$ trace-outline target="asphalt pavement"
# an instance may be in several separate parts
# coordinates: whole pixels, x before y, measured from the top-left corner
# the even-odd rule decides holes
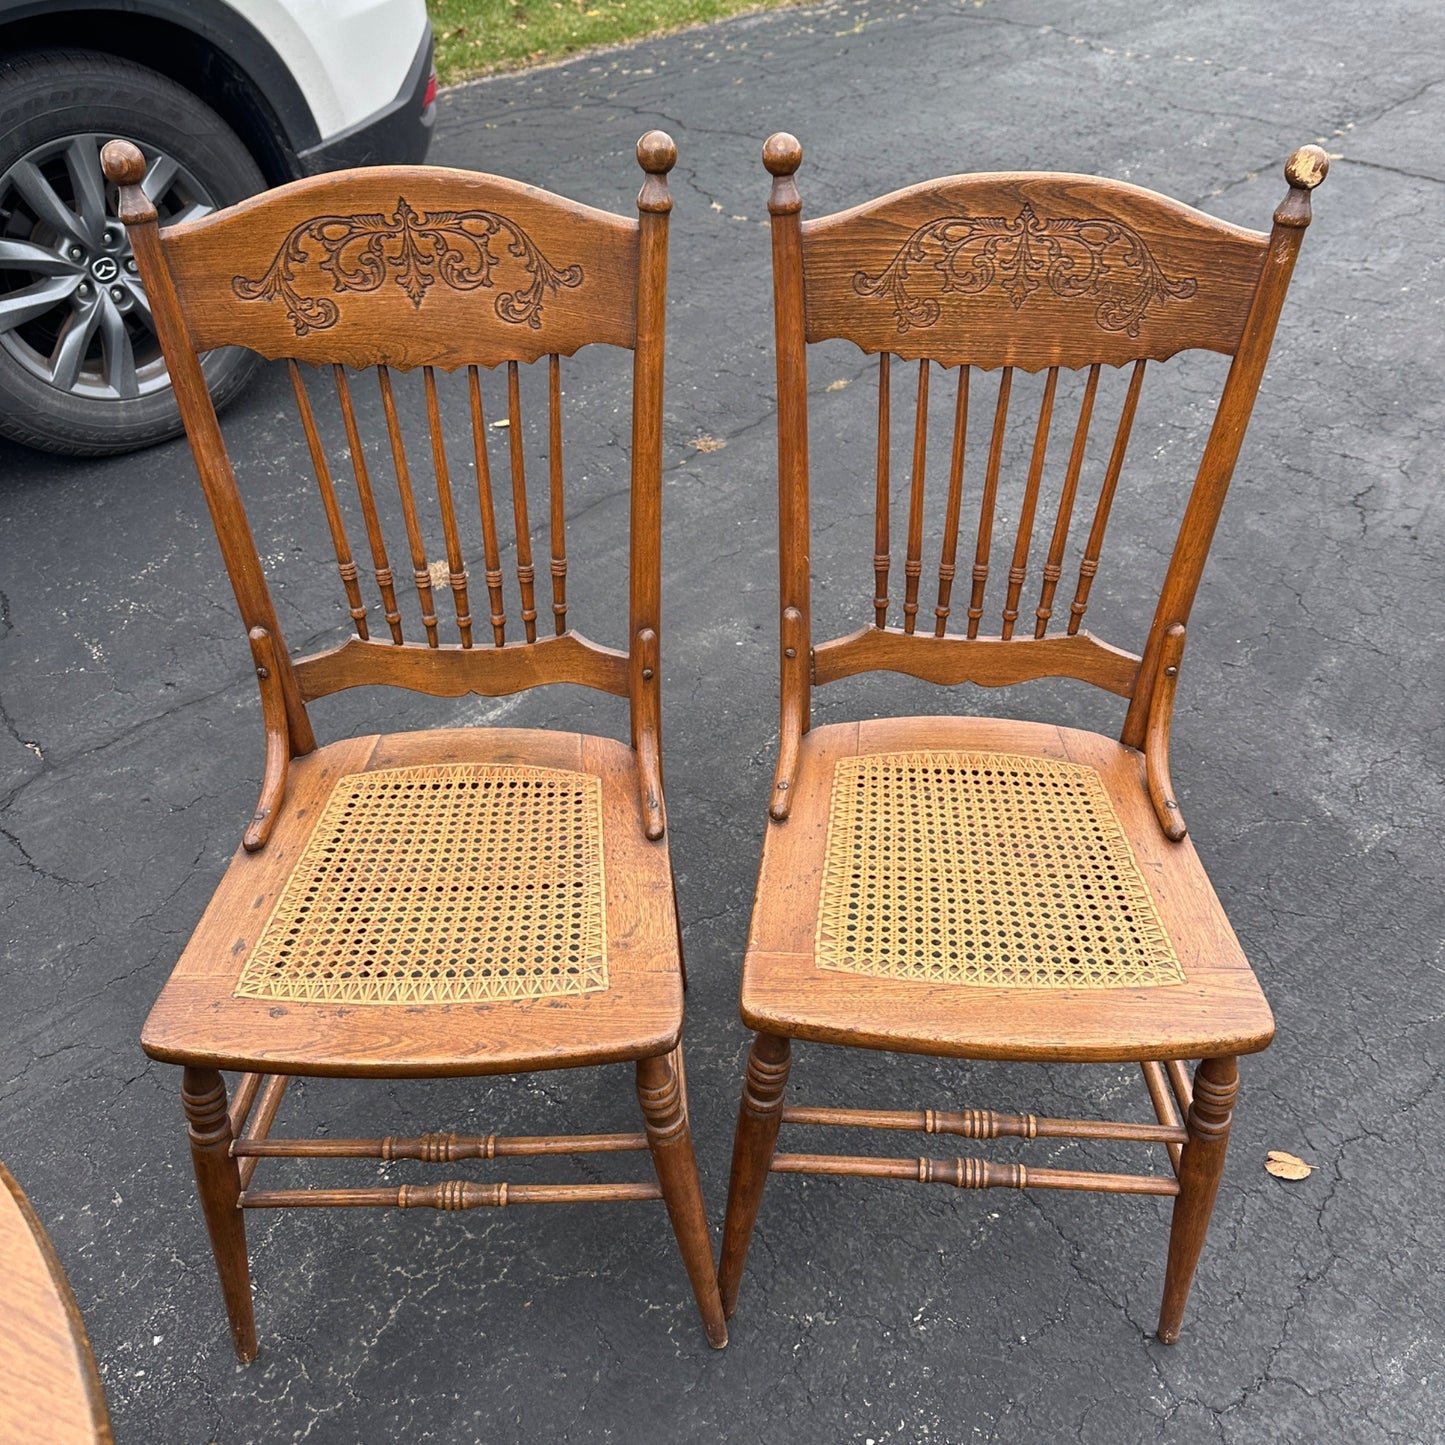
[[[1175,728],[1174,773],[1191,833],[1277,1014],[1277,1042],[1247,1062],[1224,1185],[1178,1346],[1153,1339],[1167,1233],[1164,1202],[776,1177],[769,1185],[728,1349],[708,1349],[661,1210],[637,1205],[469,1212],[306,1211],[250,1218],[260,1358],[236,1366],[190,1177],[176,1070],[144,1059],[139,1028],[253,809],[263,752],[251,664],[183,441],[119,460],[66,462],[0,446],[0,824],[5,1004],[0,1016],[0,1153],[50,1228],[92,1335],[121,1445],[179,1442],[1099,1442],[1431,1442],[1445,1439],[1445,1168],[1434,1122],[1442,1105],[1442,513],[1445,11],[1437,3],[989,0],[891,5],[843,2],[729,22],[443,93],[432,160],[511,175],[622,212],[636,193],[635,139],[655,125],[676,137],[666,413],[664,661],[669,817],[689,961],[688,1074],[705,1194],[719,1226],[745,1038],[735,998],[776,739],[773,389],[763,139],[783,127],[803,140],[800,192],[814,216],[938,173],[1034,167],[1123,177],[1248,226],[1267,227],[1291,149],[1316,140],[1333,155],[1191,628]],[[286,1128],[533,1132],[634,1127],[628,1069],[499,1083],[298,1086]],[[798,1050],[793,1098],[861,1106],[1148,1112],[1135,1070],[900,1064],[819,1047]],[[283,372],[272,369],[230,413],[230,439],[269,562],[286,563],[294,535],[325,543]],[[626,729],[621,710],[560,691],[505,702],[345,699],[320,713],[325,736],[439,720]],[[833,350],[813,370],[814,416],[830,462],[819,532],[865,526],[871,474],[857,411],[864,360]],[[1068,688],[977,698],[879,678],[819,698],[822,719],[974,707],[1117,727],[1117,711]],[[599,371],[578,383],[594,453],[573,526],[614,559],[626,527],[623,390]],[[872,582],[866,542],[819,541],[820,610],[861,623]],[[1164,390],[1177,404],[1135,440],[1147,476],[1202,440],[1202,395]],[[319,566],[282,593],[283,624],[329,593]],[[1299,1183],[1265,1173],[1266,1150],[1293,1151],[1314,1167]],[[998,1157],[1084,1162],[1072,1145]],[[1101,579],[1102,600],[1123,607],[1128,587]]]

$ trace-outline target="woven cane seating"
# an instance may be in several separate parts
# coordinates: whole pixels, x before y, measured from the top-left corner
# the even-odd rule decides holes
[[[192,1159],[238,1357],[257,1353],[243,1217],[248,1209],[323,1206],[457,1209],[616,1200],[665,1201],[710,1343],[727,1341],[688,1120],[680,1041],[684,976],[661,785],[659,636],[662,372],[671,139],[652,131],[637,146],[643,177],[636,220],[589,208],[500,177],[416,167],[358,170],[297,182],[204,219],[159,231],[136,147],[112,141],[102,158],[128,226],[259,681],[267,747],[259,802],[238,850],[145,1025],[142,1042],[151,1057],[180,1065]],[[634,1063],[642,1128],[629,1133],[510,1137],[432,1131],[414,1138],[280,1138],[271,1134],[290,1078],[454,1077]],[[289,653],[234,469],[204,383],[201,356],[231,344],[283,361],[297,408],[296,462],[309,457],[320,499],[308,532],[288,508],[297,553],[330,546],[339,583],[333,614],[348,635],[302,658]],[[628,568],[611,612],[624,649],[594,643],[574,626],[562,372],[581,346],[620,348],[633,391]],[[501,697],[563,681],[626,700],[631,743],[571,731],[475,727],[375,734],[318,745],[308,705],[328,695],[378,683],[436,698]],[[270,1158],[476,1163],[489,1176],[360,1188],[265,1188]],[[490,1160],[597,1152],[651,1155],[652,1177],[629,1182],[505,1183]],[[288,600],[304,597],[330,564],[308,572]],[[539,530],[548,549],[540,581],[532,547]],[[367,448],[368,418],[385,445]]]
[[[843,972],[980,987],[1027,988],[1150,987],[1183,983],[1176,955],[1097,770],[1085,766],[1016,754],[941,751],[866,755],[840,759],[833,770],[815,949],[816,966]]]
[[[1055,1188],[1158,1195],[1175,1201],[1158,1336],[1175,1341],[1222,1171],[1241,1056],[1267,1046],[1274,1019],[1187,834],[1169,772],[1169,728],[1190,612],[1326,157],[1314,146],[1297,151],[1286,167],[1289,190],[1268,235],[1245,231],[1133,186],[1079,176],[1011,173],[930,181],[805,224],[796,180],[802,150],[792,136],[768,140],[777,346],[782,710],[779,753],[741,987],[741,1018],[754,1031],[739,1114],[719,1276],[725,1310],[735,1308],[754,1222],[769,1174],[811,1173],[988,1188]],[[1059,1119],[973,1108],[873,1109],[785,1104],[793,1040],[965,1059],[1138,1063],[1153,1120]],[[1193,349],[1232,358],[1191,488],[1177,486],[1173,545],[1141,653],[1123,651],[1084,628],[1112,514],[1157,514],[1120,483],[1147,369]],[[809,467],[809,346],[842,341],[877,359],[877,438],[871,556],[872,614],[858,632],[819,641],[812,636],[812,581],[823,565],[809,513],[819,502]],[[1119,740],[1073,727],[965,716],[899,717],[812,726],[813,689],[874,671],[994,689],[1056,676],[1086,681],[1128,703]],[[1058,1169],[969,1157],[882,1157],[777,1151],[780,1127],[886,1129],[973,1138],[1120,1140],[1161,1149],[1165,1168],[1137,1174]],[[824,472],[830,529],[841,529],[854,506],[834,447]],[[913,419],[912,436],[895,445],[894,405],[901,391]],[[952,438],[929,455],[929,428],[947,416]],[[905,486],[894,486],[894,452],[911,459]],[[1091,444],[1090,426],[1111,417],[1113,438]],[[1023,429],[1010,422],[1032,395],[1038,410]],[[1005,557],[993,542],[1008,525]]]

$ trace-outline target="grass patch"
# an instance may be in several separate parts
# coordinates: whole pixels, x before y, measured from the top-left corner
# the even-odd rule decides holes
[[[801,0],[427,0],[436,40],[435,56],[439,80],[443,86],[483,74],[555,60],[587,48],[617,43],[722,18],[745,10],[778,8]]]

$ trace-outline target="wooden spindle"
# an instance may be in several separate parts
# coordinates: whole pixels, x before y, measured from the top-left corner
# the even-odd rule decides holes
[[[938,596],[935,611],[935,636],[945,636],[947,618],[950,612],[951,594],[956,570],[956,552],[960,520],[970,366],[960,365],[949,476],[949,489],[939,572]]]
[[[486,1183],[457,1180],[431,1185],[407,1185],[376,1188],[306,1189],[258,1191],[249,1189],[240,1196],[240,1207],[248,1209],[348,1207],[431,1208],[443,1211],[462,1211],[480,1207],[503,1207],[520,1204],[644,1201],[661,1199],[663,1191],[656,1182],[515,1185],[504,1182]]]
[[[333,482],[316,425],[304,379],[295,360],[288,359],[288,371],[321,496],[342,582],[348,599],[349,611],[359,639],[368,640],[367,610],[360,593],[358,568],[352,556]]]
[[[1018,616],[1020,595],[1025,578],[1039,491],[1045,461],[1058,375],[1058,367],[1051,367],[1048,372],[1019,520],[1014,551],[1008,576],[1008,588],[1002,616],[1002,636],[1006,641],[1012,638],[1015,622]]]
[[[560,367],[560,356],[555,353],[549,355],[549,436],[551,575],[555,633],[560,636],[566,631],[567,602],[566,597],[567,562],[565,544],[565,509],[563,477]]]
[[[1168,1176],[1133,1175],[995,1163],[975,1158],[935,1159],[923,1158],[901,1159],[809,1154],[779,1154],[772,1157],[771,1172],[893,1179],[930,1183],[944,1183],[967,1189],[1009,1188],[1014,1189],[1036,1188],[1127,1194],[1177,1196],[1180,1192],[1180,1181]]]
[[[536,640],[535,572],[532,557],[530,529],[527,507],[520,401],[519,369],[517,361],[508,361],[508,422],[509,446],[522,618],[528,643]]]
[[[1068,635],[1076,635],[1087,607],[1090,589],[1097,570],[1100,553],[1118,478],[1121,471],[1142,386],[1146,362],[1141,359],[1134,365],[1110,457],[1080,569],[1075,597],[1071,605]]]
[[[465,1160],[562,1155],[578,1153],[639,1152],[649,1147],[645,1133],[589,1135],[531,1136],[461,1135],[445,1131],[411,1137],[357,1138],[244,1139],[232,1144],[232,1155],[241,1158],[373,1158],[386,1161],[413,1160],[432,1163],[447,1163]]]
[[[968,618],[967,636],[972,639],[977,637],[979,622],[983,614],[983,598],[989,571],[992,529],[1005,434],[1013,367],[1005,367],[1001,372],[989,455],[980,507],[980,515]]]
[[[453,596],[462,648],[472,647],[472,623],[468,593],[468,580],[462,553],[457,521],[445,452],[439,405],[433,367],[423,367],[423,376],[437,493],[442,519],[449,572],[449,583]]]
[[[1051,615],[1055,590],[1062,573],[1062,558],[1073,510],[1101,368],[1096,362],[1090,367],[1060,499],[1054,530],[1043,571],[1043,581],[1039,604],[1036,610],[1035,638],[1044,638]]]
[[[889,518],[890,498],[889,468],[891,443],[890,430],[890,390],[891,356],[885,351],[879,357],[879,384],[875,536],[875,553],[873,561],[875,576],[875,625],[881,629],[887,625],[888,583],[890,564]]]
[[[904,628],[906,633],[914,633],[916,615],[919,609],[918,596],[921,568],[924,487],[925,483],[929,374],[930,362],[925,358],[920,361],[916,411],[905,574]]]
[[[422,536],[388,366],[378,365],[377,370],[383,405],[414,574],[428,645],[433,648],[439,647],[436,613],[424,540]]]
[[[486,441],[486,426],[482,404],[478,366],[468,367],[469,389],[478,496],[483,535],[485,578],[488,590],[491,613],[490,620],[496,647],[505,645],[505,614],[502,588],[503,576],[500,560],[490,469]]]
[[[333,374],[347,437],[353,472],[361,505],[377,583],[382,598],[384,615],[395,643],[400,644],[404,641],[394,583],[355,414],[348,381],[343,366],[334,364]]]

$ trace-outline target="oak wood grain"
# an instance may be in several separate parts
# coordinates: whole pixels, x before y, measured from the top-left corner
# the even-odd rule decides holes
[[[99,1373],[75,1299],[53,1245],[21,1188],[4,1165],[0,1164],[0,1335],[0,1443],[12,1445],[111,1445],[112,1434]]]

